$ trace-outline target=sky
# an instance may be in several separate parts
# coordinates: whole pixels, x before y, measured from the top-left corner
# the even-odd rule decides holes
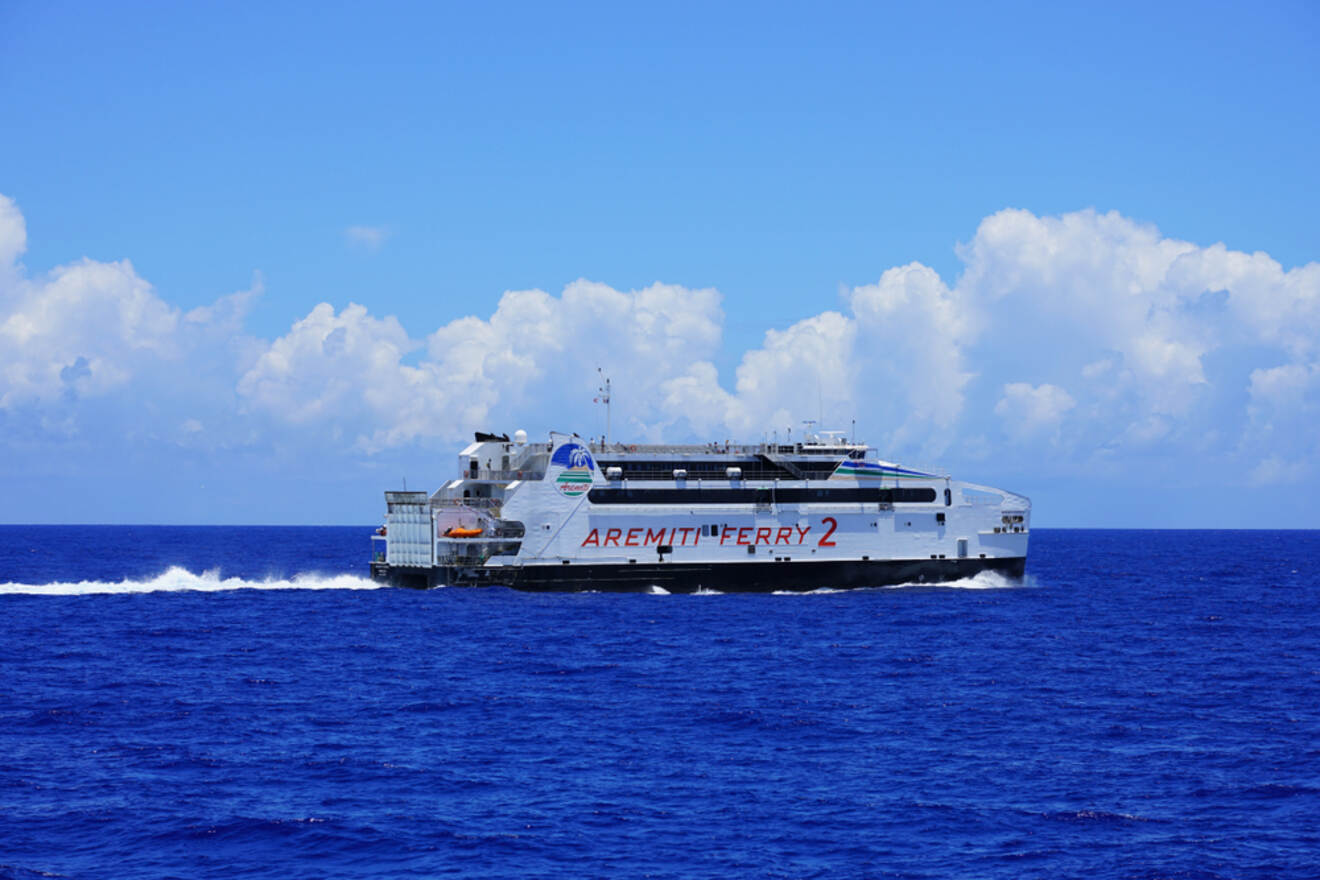
[[[614,380],[613,437],[640,442],[781,438],[810,418],[874,444],[883,456],[1030,495],[1039,527],[1320,528],[1320,15],[1316,3],[869,4],[100,4],[11,1],[0,5],[0,523],[374,523],[388,488],[432,488],[456,474],[457,453],[475,430],[602,433],[597,367]]]

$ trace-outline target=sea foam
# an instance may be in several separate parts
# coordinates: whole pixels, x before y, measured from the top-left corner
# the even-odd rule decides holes
[[[235,577],[221,577],[219,570],[208,570],[199,574],[176,566],[155,577],[147,579],[126,579],[118,582],[102,581],[57,582],[45,584],[0,583],[0,594],[67,595],[147,593],[153,592],[186,591],[214,592],[247,589],[279,590],[284,589],[318,590],[333,589],[375,589],[382,585],[369,579],[349,574],[328,575],[298,574],[290,578],[272,578],[257,580]]]
[[[956,580],[928,582],[910,582],[862,589],[897,590],[919,588],[940,588],[978,590],[987,589],[1010,589],[1038,586],[1035,578],[1029,574],[1021,579],[1011,578],[998,572],[990,571],[983,571],[974,575]],[[774,595],[815,596],[831,595],[850,591],[828,587],[823,587],[804,591],[784,590],[774,591]]]
[[[899,586],[915,586],[942,587],[962,589],[999,589],[1029,587],[1037,586],[1034,579],[1030,574],[1020,579],[1012,578],[995,571],[982,571],[970,577],[948,581],[944,581],[922,584],[907,584]]]

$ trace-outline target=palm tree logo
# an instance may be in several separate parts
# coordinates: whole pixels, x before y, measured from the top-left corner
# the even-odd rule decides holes
[[[565,468],[555,480],[556,487],[564,496],[577,497],[588,491],[593,481],[594,463],[587,449],[576,443],[569,443],[557,448],[550,461]]]

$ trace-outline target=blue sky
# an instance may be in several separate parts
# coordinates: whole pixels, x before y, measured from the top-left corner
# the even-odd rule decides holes
[[[0,9],[0,373],[0,520],[122,522],[373,522],[385,486],[433,485],[451,474],[461,437],[473,428],[600,431],[604,418],[590,403],[596,364],[617,377],[616,433],[647,439],[754,438],[816,416],[858,432],[896,458],[946,464],[955,474],[1031,494],[1040,525],[1319,527],[1320,339],[1320,14],[1314,4],[1150,4],[756,7],[731,4],[558,6],[61,4],[12,2]]]

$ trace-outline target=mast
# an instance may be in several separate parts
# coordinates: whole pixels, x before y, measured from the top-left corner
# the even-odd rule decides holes
[[[596,398],[597,402],[605,403],[607,414],[606,429],[602,439],[602,447],[607,442],[610,431],[611,401],[611,383],[609,378],[605,376],[602,369],[598,367],[597,371],[601,378],[603,383],[598,389],[599,396]]]

